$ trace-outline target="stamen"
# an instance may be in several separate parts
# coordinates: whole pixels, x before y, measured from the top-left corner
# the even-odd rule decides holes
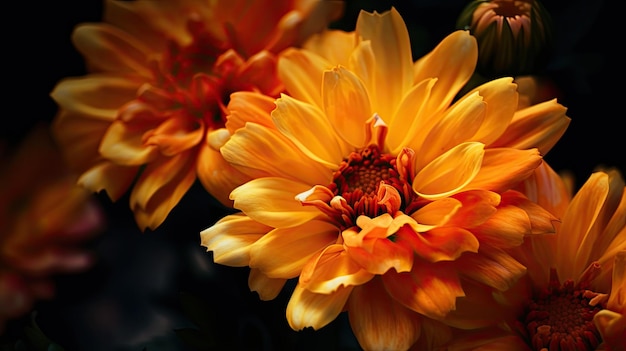
[[[599,345],[601,338],[593,323],[593,317],[601,310],[601,306],[593,306],[590,301],[598,295],[578,285],[576,287],[571,279],[558,286],[558,278],[555,271],[551,273],[551,283],[547,290],[539,294],[536,299],[528,307],[525,322],[527,331],[530,337],[530,343],[535,351],[546,350],[552,351],[567,350],[594,350]]]

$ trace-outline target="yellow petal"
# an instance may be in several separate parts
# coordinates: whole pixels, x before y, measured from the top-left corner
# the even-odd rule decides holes
[[[361,40],[371,41],[371,46],[375,59],[376,68],[374,72],[373,83],[375,90],[371,93],[376,95],[374,111],[384,118],[390,118],[399,102],[411,85],[412,81],[412,65],[413,61],[409,37],[404,20],[393,6],[389,11],[380,14],[376,12],[371,13],[361,10],[358,17],[355,30]]]
[[[299,275],[305,263],[313,256],[320,253],[323,248],[336,242],[339,235],[339,229],[334,224],[318,220],[312,220],[301,225],[288,228],[278,228],[269,232],[257,241],[252,247],[250,253],[251,258],[249,263],[250,267],[259,269],[270,278],[282,278],[286,279],[293,278]]]
[[[443,110],[452,102],[456,95],[467,82],[474,72],[478,55],[478,49],[476,39],[467,31],[458,30],[452,33],[445,38],[430,52],[414,63],[414,80],[416,83],[428,78],[437,78],[437,84],[434,86],[430,100],[431,104],[430,111],[434,112]]]
[[[487,107],[481,96],[475,93],[460,100],[444,113],[440,119],[429,130],[423,143],[418,150],[420,150],[419,164],[415,166],[421,168],[434,159],[457,145],[471,140],[474,135],[484,120]]]
[[[512,78],[506,77],[489,81],[471,90],[467,95],[470,95],[476,92],[484,99],[486,106],[484,118],[479,128],[472,140],[481,142],[487,145],[496,140],[508,127],[515,113],[518,100],[518,94],[516,90],[516,85],[512,82]]]
[[[291,328],[297,331],[310,327],[317,330],[325,326],[334,320],[342,311],[347,300],[353,288],[354,287],[340,287],[336,292],[329,294],[317,294],[302,288],[299,283],[295,288],[287,305],[286,313],[288,322]]]
[[[147,145],[143,143],[143,135],[147,129],[142,128],[147,126],[143,125],[139,128],[119,120],[113,122],[103,137],[99,150],[102,156],[120,165],[127,166],[140,166],[150,162],[160,155],[157,145]]]
[[[309,206],[303,206],[299,201],[295,199],[296,195],[310,189],[309,185],[282,178],[267,177],[252,180],[233,190],[231,197],[234,201],[234,207],[242,211],[255,220],[266,225],[276,228],[281,227],[288,227],[303,224],[319,216],[320,212],[315,207]]]
[[[251,269],[249,274],[248,283],[250,290],[259,294],[259,298],[263,301],[268,301],[276,298],[281,291],[287,281],[286,279],[274,278],[270,278],[262,273],[257,269]]]
[[[541,164],[542,159],[537,149],[521,150],[505,148],[499,149],[486,149],[484,155],[483,164],[479,171],[466,188],[491,190],[500,193],[515,186],[531,175],[536,168]]]
[[[96,24],[82,24],[77,26],[72,34],[72,41],[78,51],[82,53],[85,57],[91,69],[95,71],[114,72],[122,73],[129,72],[137,73],[147,79],[151,79],[153,75],[149,65],[150,58],[153,53],[149,47],[145,46],[143,42],[117,27],[106,23],[98,23]]]
[[[88,118],[107,121],[111,121],[117,117],[118,111],[121,106],[135,98],[138,90],[143,83],[139,78],[135,76],[113,75],[92,75],[82,78],[67,78],[58,83],[52,91],[51,96],[55,101],[63,110],[70,111]]]
[[[196,168],[197,176],[202,185],[211,195],[225,206],[232,207],[233,203],[229,197],[232,190],[236,187],[242,184],[250,178],[229,163],[225,161],[220,152],[210,147],[207,143],[203,143],[199,150]]]
[[[322,93],[324,110],[329,121],[340,136],[350,144],[356,147],[364,147],[366,142],[365,138],[366,136],[363,130],[365,123],[372,115],[368,94],[359,78],[351,72],[343,67],[340,66],[324,72],[322,87]]]
[[[201,245],[208,251],[213,251],[213,261],[220,264],[236,267],[248,266],[250,259],[250,249],[251,245],[267,233],[272,230],[272,228],[257,222],[243,214],[239,213],[223,217],[210,227],[205,229],[200,232]]]
[[[260,93],[244,91],[238,91],[231,94],[227,108],[228,112],[227,120],[225,126],[232,135],[237,130],[244,127],[245,123],[252,122],[270,128],[275,128],[271,119],[271,112],[275,107],[275,99]]]
[[[337,138],[333,126],[321,110],[314,106],[297,100],[289,96],[283,94],[276,102],[277,107],[272,113],[272,118],[277,128],[295,144],[308,156],[313,159],[324,164],[331,169],[336,168],[347,152],[348,147]]]
[[[239,129],[221,149],[222,154],[226,160],[247,175],[256,178],[266,176],[279,177],[301,182],[305,184],[326,184],[331,181],[332,171],[308,157],[282,134],[274,129],[270,129],[253,123],[249,123],[243,128]]]
[[[592,247],[598,233],[592,231],[592,227],[596,222],[609,193],[609,176],[603,172],[595,172],[587,180],[572,199],[568,208],[562,219],[562,225],[560,230],[563,235],[559,235],[559,242],[558,247],[559,251],[568,254],[560,254],[557,251],[557,265],[559,276],[568,277],[576,277],[578,272],[582,272],[589,264],[589,254],[590,248],[581,246],[588,245]],[[594,233],[597,235],[590,235]]]
[[[316,54],[308,51],[289,48],[284,51],[279,55],[278,66],[278,72],[279,78],[283,81],[285,88],[289,95],[301,101],[321,107],[322,106],[321,93],[320,89],[322,82],[322,72],[334,66],[334,65]]]
[[[93,192],[98,192],[105,190],[107,194],[112,201],[116,201],[124,195],[131,185],[134,180],[140,167],[125,167],[116,165],[110,162],[100,162],[95,164],[80,176],[78,180],[78,184]]]
[[[351,327],[361,347],[366,350],[408,350],[420,336],[422,318],[418,315],[393,300],[386,291],[380,279],[375,279],[366,285],[357,287],[353,290],[347,305]]]
[[[488,147],[492,148],[499,147],[507,147],[519,149],[538,148],[542,155],[548,153],[565,132],[572,120],[566,114],[567,108],[558,103],[554,99],[516,111],[509,126],[503,134]]]
[[[483,148],[484,144],[468,142],[458,145],[431,162],[417,173],[412,185],[414,191],[420,196],[426,199],[433,200],[450,196],[466,186],[478,173],[481,167],[484,152]]]
[[[445,198],[428,203],[419,209],[410,216],[417,221],[419,226],[415,231],[422,232],[429,230],[437,226],[442,226],[448,222],[448,221],[462,206],[461,202],[456,199],[450,198]]]
[[[330,65],[339,65],[348,66],[349,60],[354,48],[355,43],[356,41],[355,32],[348,32],[340,30],[326,30],[312,36],[304,43],[303,48],[309,51],[314,52],[327,60]]]

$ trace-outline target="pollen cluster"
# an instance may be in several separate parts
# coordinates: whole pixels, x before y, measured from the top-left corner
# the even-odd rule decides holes
[[[561,287],[547,291],[539,295],[529,306],[525,321],[526,327],[531,339],[531,344],[534,350],[548,350],[552,351],[567,350],[595,350],[601,339],[599,333],[593,323],[593,317],[602,308],[590,305],[591,299],[584,289],[574,286],[573,281],[568,280]]]

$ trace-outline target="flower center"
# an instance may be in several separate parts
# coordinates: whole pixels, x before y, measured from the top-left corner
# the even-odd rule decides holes
[[[397,166],[397,159],[393,155],[382,153],[377,145],[373,145],[351,153],[341,164],[339,168],[333,175],[333,181],[328,187],[336,196],[340,196],[346,200],[348,206],[353,209],[352,219],[356,219],[360,215],[365,215],[369,217],[375,217],[387,211],[388,207],[383,204],[379,195],[379,191],[382,184],[390,185],[396,191],[401,204],[398,209],[404,210],[416,197],[407,180],[400,176]],[[353,223],[346,223],[347,227]]]
[[[597,312],[601,310],[600,306],[591,306],[590,301],[599,294],[584,289],[581,285],[575,286],[571,279],[558,286],[558,278],[556,284],[551,284],[551,288],[541,293],[528,307],[525,320],[526,328],[530,336],[530,340],[533,350],[539,351],[544,350],[556,351],[563,350],[595,350],[601,339],[600,335],[593,323],[593,318]]]

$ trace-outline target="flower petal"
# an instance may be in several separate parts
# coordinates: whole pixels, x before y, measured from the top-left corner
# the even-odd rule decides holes
[[[288,227],[302,224],[314,219],[321,214],[315,207],[309,206],[304,206],[294,197],[298,194],[310,189],[309,185],[282,178],[268,177],[266,178],[254,179],[240,186],[232,191],[231,197],[234,201],[234,207],[242,211],[255,220],[266,225],[276,228],[281,227]]]
[[[542,159],[537,149],[519,150],[506,148],[492,149],[489,148],[485,150],[482,166],[474,178],[466,186],[467,189],[484,189],[494,191],[499,193],[512,188],[531,175],[536,168],[541,164]]]
[[[355,287],[347,303],[350,322],[353,331],[361,347],[366,350],[408,350],[420,336],[421,328],[421,317],[393,300],[386,291],[380,279],[374,279],[366,285]]]
[[[335,133],[333,126],[321,110],[314,106],[297,100],[287,95],[283,94],[276,102],[277,107],[272,113],[272,119],[279,130],[296,145],[308,156],[313,159],[324,164],[330,169],[337,168],[343,157],[347,154],[348,144],[341,144]]]
[[[205,247],[207,251],[213,251],[213,261],[220,264],[236,267],[248,266],[250,259],[250,249],[253,244],[264,235],[273,229],[256,221],[241,213],[224,216],[212,226],[200,232],[201,245]]]
[[[457,260],[455,264],[463,268],[461,272],[466,277],[481,283],[485,284],[501,291],[505,291],[512,287],[526,272],[526,268],[501,249],[482,243],[478,254],[472,254],[464,255]]]
[[[352,286],[346,287],[339,287],[334,293],[328,294],[317,294],[305,289],[298,284],[295,288],[287,305],[286,313],[288,322],[291,328],[297,331],[309,327],[317,330],[325,326],[334,320],[344,308],[346,302],[353,288]]]
[[[257,269],[251,269],[249,274],[248,283],[250,290],[259,294],[259,298],[263,301],[267,301],[272,300],[277,297],[285,285],[287,281],[286,279],[274,278],[270,278],[262,273]]]
[[[420,196],[426,199],[433,200],[449,196],[457,192],[471,182],[474,177],[478,174],[482,164],[484,151],[484,144],[469,142],[458,145],[431,162],[418,172],[412,183],[413,190]]]
[[[270,278],[281,278],[288,279],[296,277],[300,274],[305,263],[316,254],[321,253],[322,249],[336,242],[340,234],[339,229],[334,224],[319,220],[313,220],[294,227],[274,229],[259,239],[251,248],[249,267],[257,268]]]
[[[267,176],[280,177],[308,184],[325,184],[331,182],[332,171],[311,159],[282,134],[276,130],[268,128],[249,122],[245,127],[237,130],[220,150],[225,160],[250,177],[255,178]]]
[[[304,50],[300,50],[293,48],[289,48],[279,54],[278,67],[278,72],[279,78],[283,81],[286,90],[292,97],[301,101],[321,107],[322,103],[320,89],[322,82],[322,72],[334,66],[334,64],[321,57],[314,53]]]
[[[324,72],[322,86],[322,92],[324,111],[331,124],[340,136],[350,144],[359,147],[364,147],[366,142],[363,127],[372,114],[367,92],[359,78],[351,72],[343,67],[340,66]],[[351,115],[347,118],[346,113]]]

